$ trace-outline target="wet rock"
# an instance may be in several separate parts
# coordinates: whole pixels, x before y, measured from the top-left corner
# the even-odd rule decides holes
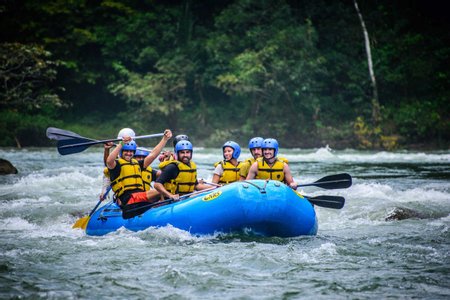
[[[15,174],[19,173],[18,172],[18,171],[9,161],[2,159],[0,159],[0,175]]]
[[[392,211],[389,212],[385,219],[387,221],[401,220],[413,218],[417,218],[422,219],[427,217],[423,215],[423,214],[417,211],[411,209],[399,207],[395,207]]]

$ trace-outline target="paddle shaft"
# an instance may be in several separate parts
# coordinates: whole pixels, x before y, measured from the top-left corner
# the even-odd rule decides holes
[[[91,141],[73,144],[69,144],[58,147],[61,149],[76,147],[88,146],[98,144],[111,142],[120,141],[123,139],[119,138],[117,139],[97,140],[93,140]],[[164,135],[164,133],[159,133],[155,134],[147,135],[137,136],[132,139],[141,139],[148,138],[159,137]]]
[[[165,200],[153,203],[149,203],[148,205],[144,205],[140,207],[133,208],[127,211],[130,212],[147,207],[150,208],[161,205],[168,204],[182,200],[190,197],[194,195],[200,194],[212,190],[216,189],[218,187],[213,187],[206,189],[197,191],[187,194],[181,196],[177,199],[170,198]]]
[[[100,204],[106,197],[111,189],[111,186],[109,186],[105,192],[102,197],[102,199],[100,199],[96,205],[91,211],[89,214],[89,217],[92,216],[92,215],[97,209]]]

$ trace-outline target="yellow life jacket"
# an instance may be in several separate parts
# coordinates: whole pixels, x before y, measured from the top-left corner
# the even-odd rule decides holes
[[[243,162],[242,161],[241,166],[239,174],[242,177],[246,178],[249,172],[249,170],[252,165],[256,160],[252,157],[247,159]]]
[[[144,188],[140,166],[137,160],[133,159],[129,162],[122,158],[118,158],[115,162],[121,166],[119,176],[116,178],[111,178],[111,185],[112,189],[117,197],[119,197],[127,190],[132,190],[139,189],[144,190]]]
[[[277,156],[277,159],[287,164],[289,164],[289,162],[287,158],[283,157],[281,157]]]
[[[160,164],[158,166],[159,169],[161,170],[169,164],[175,162],[173,161],[177,161],[171,157],[169,160],[167,160],[160,162]]]
[[[162,170],[168,165],[174,162],[176,160],[174,160],[171,158],[168,160],[160,162],[160,164],[158,166],[159,169]],[[175,186],[171,186],[172,184],[172,182],[168,182],[164,184],[164,185],[167,191],[177,190]]]
[[[259,158],[257,159],[258,165],[258,169],[256,177],[256,179],[268,179],[275,180],[283,182],[284,180],[284,173],[283,169],[285,163],[276,158],[274,163],[272,167],[271,167],[265,162],[263,158]]]
[[[223,169],[223,173],[219,180],[220,185],[221,184],[228,184],[239,180],[240,176],[239,174],[242,164],[242,162],[238,162],[237,166],[235,166],[231,163],[228,161],[221,161],[214,164],[215,167],[220,164],[221,164]]]
[[[195,187],[195,184],[197,180],[197,168],[195,162],[191,161],[189,166],[177,160],[173,160],[163,166],[165,167],[170,164],[176,164],[179,170],[178,176],[174,179],[170,180],[171,181],[163,184],[166,190],[173,194],[185,194],[193,192]]]
[[[108,178],[110,177],[110,175],[109,171],[107,167],[105,167],[103,171],[104,176]]]
[[[151,182],[153,181],[152,174],[152,167],[150,166],[149,165],[146,169],[142,170],[142,172],[141,176],[143,181],[144,189],[146,191],[150,190],[151,188]]]

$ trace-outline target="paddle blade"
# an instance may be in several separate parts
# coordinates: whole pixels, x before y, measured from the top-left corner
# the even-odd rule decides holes
[[[298,187],[309,186],[315,186],[326,189],[338,189],[347,188],[351,186],[352,184],[352,178],[349,174],[345,173],[341,173],[343,174],[339,174],[326,176],[320,179],[313,183],[307,184],[299,184]]]
[[[58,140],[57,145],[58,152],[62,155],[66,155],[76,153],[82,152],[83,151],[92,145],[93,144],[82,144],[87,142],[91,142],[92,140],[85,138],[82,137],[78,138],[72,138],[68,139]]]
[[[74,138],[83,138],[83,137],[73,132],[57,128],[52,127],[48,127],[46,131],[46,135],[49,139],[58,140],[64,140]]]
[[[338,196],[320,195],[322,196],[317,196],[313,197],[305,196],[309,202],[310,201],[313,204],[318,206],[335,209],[342,209],[345,203],[345,198],[343,197]]]
[[[79,228],[85,230],[90,219],[90,216],[86,216],[77,220],[72,227],[73,228]]]

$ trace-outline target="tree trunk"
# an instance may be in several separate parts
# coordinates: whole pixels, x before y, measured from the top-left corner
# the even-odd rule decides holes
[[[370,44],[369,35],[364,22],[362,14],[361,14],[356,0],[354,0],[354,5],[361,23],[362,29],[364,34],[365,46],[367,56],[369,72],[370,77],[371,81],[372,89],[372,118],[374,125],[375,126],[379,125],[381,119],[380,112],[380,106],[379,102],[378,95],[376,80],[373,69],[372,57],[371,52]]]

